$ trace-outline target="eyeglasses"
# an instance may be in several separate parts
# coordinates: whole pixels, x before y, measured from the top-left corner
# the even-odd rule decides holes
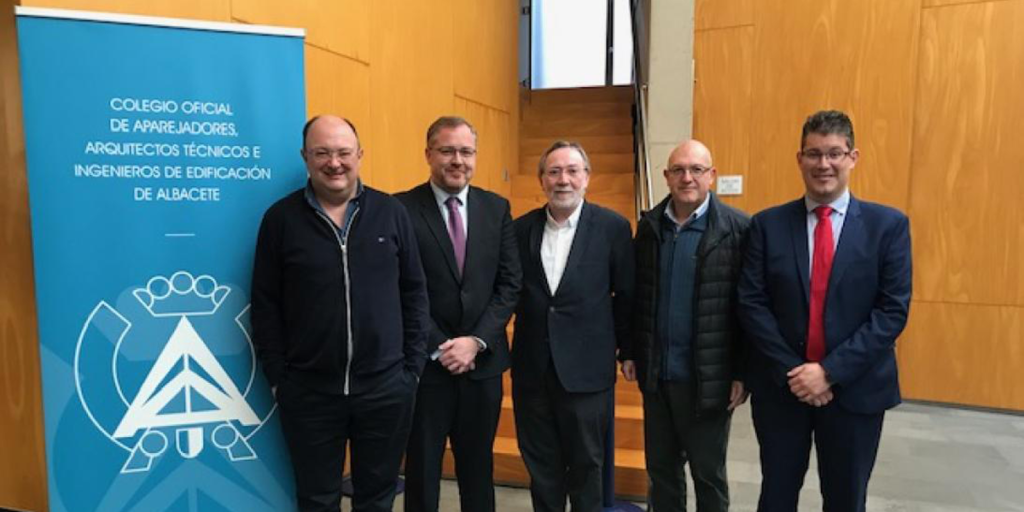
[[[849,155],[850,155],[851,151],[845,151],[838,149],[832,149],[826,152],[823,152],[819,150],[805,150],[800,152],[801,158],[807,162],[812,163],[819,162],[823,157],[830,163],[837,163]]]
[[[308,151],[308,153],[314,160],[321,161],[326,161],[331,160],[335,157],[343,161],[346,161],[350,159],[357,153],[355,150],[348,148],[333,150],[322,148],[314,148]]]
[[[695,165],[693,166],[676,166],[668,168],[668,173],[674,176],[679,176],[688,171],[693,178],[699,178],[711,170],[713,168]]]
[[[554,167],[543,170],[543,175],[550,178],[556,178],[564,174],[565,175],[570,178],[574,178],[586,172],[586,170],[582,168],[574,167],[560,168],[562,167]]]
[[[473,158],[477,152],[476,148],[466,147],[460,147],[444,146],[439,148],[431,148],[446,158],[452,158],[457,154],[465,159]]]

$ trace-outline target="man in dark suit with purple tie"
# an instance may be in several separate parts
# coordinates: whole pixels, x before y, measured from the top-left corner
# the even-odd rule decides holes
[[[894,344],[907,322],[911,293],[911,247],[908,217],[893,208],[860,200],[850,194],[847,181],[859,158],[850,119],[840,111],[821,111],[809,117],[802,128],[801,149],[796,156],[805,186],[805,197],[764,211],[753,217],[738,290],[739,314],[751,351],[747,372],[754,425],[758,437],[763,478],[758,510],[762,512],[795,511],[814,439],[825,511],[865,511],[868,481],[876,458],[885,411],[900,403]]]
[[[471,123],[461,117],[447,116],[438,118],[427,130],[425,156],[431,172],[429,181],[397,196],[408,210],[418,243],[430,299],[430,332],[426,346],[430,358],[422,374],[405,462],[406,487],[405,512],[434,512],[438,510],[441,470],[447,440],[451,442],[462,510],[486,512],[495,510],[492,449],[500,415],[503,391],[501,375],[510,365],[506,327],[519,295],[521,273],[508,200],[469,184],[476,166],[477,134]]]

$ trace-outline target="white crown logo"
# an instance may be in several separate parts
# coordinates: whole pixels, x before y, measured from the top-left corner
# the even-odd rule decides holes
[[[192,315],[213,315],[230,292],[230,288],[218,284],[214,278],[208,275],[196,277],[185,271],[178,271],[169,277],[155,276],[148,281],[146,287],[133,290],[133,294],[148,311],[155,317],[185,316]]]
[[[227,319],[189,319],[198,316],[215,316],[232,290],[205,273],[197,277],[186,271],[178,271],[168,276],[156,275],[149,279],[145,287],[128,288],[151,317],[175,319],[175,326],[130,402],[121,389],[116,363],[126,335],[132,327],[132,321],[101,300],[84,325],[76,350],[75,371],[80,400],[91,420],[109,439],[130,453],[120,473],[148,472],[155,460],[163,455],[172,444],[183,458],[190,459],[198,456],[210,442],[233,462],[257,459],[257,455],[248,441],[276,408],[276,404],[264,417],[260,417],[247,400],[256,367],[249,368],[249,376],[231,376],[195,326],[223,324]],[[103,400],[101,391],[118,393],[125,407],[124,412],[99,424],[86,399],[87,394]],[[113,380],[82,379],[82,370],[97,370],[93,366],[82,367],[83,351],[90,353],[84,358],[91,363],[113,361],[113,370],[99,371],[95,375],[109,375]],[[241,319],[250,306],[232,318],[245,338],[250,358],[254,361],[250,337]],[[144,334],[136,334],[133,342],[152,343],[157,340]],[[103,350],[112,350],[106,357],[93,353]],[[85,342],[96,335],[101,337],[94,342]],[[136,314],[146,315],[136,308]]]

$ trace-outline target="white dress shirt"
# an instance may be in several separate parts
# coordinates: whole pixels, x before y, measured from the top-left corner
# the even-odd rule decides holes
[[[837,248],[841,232],[844,224],[850,201],[850,193],[848,187],[839,198],[828,204],[833,210],[830,216],[830,220],[832,224],[833,240],[833,249]],[[822,203],[818,203],[805,196],[805,203],[807,210],[807,215],[806,219],[808,239],[809,268],[809,274],[813,272],[814,240],[814,232],[818,222],[817,214],[813,211]]]
[[[540,253],[542,263],[551,293],[555,293],[563,275],[576,231],[582,209],[583,201],[580,203],[569,217],[560,225],[551,215],[549,210],[545,209],[546,219]]]
[[[430,181],[430,186],[434,194],[437,204],[442,216],[446,228],[450,230],[448,206],[446,204],[447,200],[453,195],[442,189],[436,185],[433,181]],[[468,193],[469,187],[465,186],[461,191],[454,195],[459,198],[458,206],[458,210],[463,222],[462,223],[463,227],[466,231],[465,235],[468,240],[468,220],[467,209]]]

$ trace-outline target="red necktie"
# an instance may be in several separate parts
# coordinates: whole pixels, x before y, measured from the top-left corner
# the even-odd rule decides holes
[[[819,219],[814,231],[814,249],[812,263],[810,286],[810,305],[806,353],[808,361],[819,362],[825,354],[824,310],[829,278],[834,255],[834,248],[832,227],[830,216],[833,210],[830,206],[818,206],[814,211]]]

